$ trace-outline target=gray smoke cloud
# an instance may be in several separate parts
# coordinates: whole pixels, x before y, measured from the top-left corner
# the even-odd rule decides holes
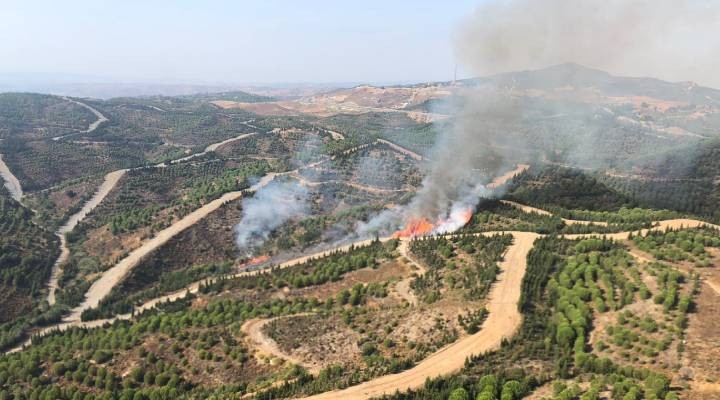
[[[456,52],[460,62],[469,67],[474,74],[483,75],[545,67],[566,62],[573,62],[625,76],[651,76],[672,81],[693,80],[705,85],[720,87],[720,56],[720,2],[712,0],[490,0],[481,6],[461,24],[456,41]]]
[[[454,110],[454,119],[451,124],[440,126],[441,132],[429,155],[431,162],[426,176],[416,196],[408,207],[409,217],[423,217],[438,221],[457,221],[458,213],[474,207],[480,197],[492,195],[493,191],[486,186],[491,178],[514,167],[517,162],[524,161],[525,154],[517,150],[522,147],[515,130],[519,129],[519,123],[522,117],[522,108],[514,100],[500,96],[485,97],[482,91],[472,90],[457,98],[448,100]],[[439,229],[446,232],[455,229]]]
[[[311,194],[309,190],[298,181],[284,176],[277,176],[271,173],[267,175],[253,186],[258,189],[253,196],[244,198],[242,202],[243,214],[240,221],[235,228],[237,247],[242,255],[249,257],[265,242],[273,231],[290,220],[304,216],[308,214],[310,207],[309,203]],[[298,167],[312,161],[317,149],[321,144],[319,138],[309,135],[301,137],[290,164]],[[264,180],[270,181],[265,186],[263,180]]]
[[[522,117],[522,108],[515,100],[494,95],[488,98],[482,90],[470,89],[462,95],[448,100],[442,107],[453,110],[452,121],[438,123],[438,137],[428,155],[429,161],[426,165],[426,173],[420,188],[409,204],[382,212],[365,223],[358,224],[357,232],[360,237],[389,234],[411,221],[425,219],[435,225],[433,233],[453,232],[465,225],[468,211],[472,211],[481,197],[500,196],[502,188],[487,187],[492,178],[514,168],[518,163],[527,161],[527,154],[518,150],[521,146],[519,136],[513,134]]]
[[[643,151],[654,150],[657,142],[672,148],[674,140],[647,141],[646,137],[656,135],[651,129],[621,127],[620,120],[628,115],[618,115],[601,104],[575,102],[561,91],[576,80],[591,94],[594,84],[610,78],[598,71],[579,70],[577,66],[565,65],[532,77],[519,92],[514,91],[515,78],[478,80],[480,84],[458,87],[437,113],[451,113],[450,119],[436,126],[440,133],[429,157],[422,186],[409,204],[384,211],[367,222],[358,224],[355,235],[362,237],[391,233],[411,219],[424,218],[437,225],[434,232],[448,232],[461,228],[466,213],[476,205],[479,198],[500,195],[499,191],[486,186],[492,178],[522,163],[542,160],[605,169],[615,166],[619,145],[628,146],[626,155],[637,158]],[[463,22],[458,31],[456,46],[459,61],[470,69],[475,76],[485,76],[496,73],[536,69],[572,62],[622,75],[653,76],[670,80],[692,80],[720,87],[720,56],[720,2],[702,0],[488,0]],[[300,211],[290,209],[285,213],[266,212],[277,199],[269,199],[257,208],[265,211],[266,220],[241,222],[246,232],[261,232],[241,236],[266,238],[269,232]],[[546,94],[558,96],[539,99],[533,95],[548,86]],[[255,211],[248,209],[245,215],[252,216]]]
[[[291,219],[305,215],[308,210],[308,190],[294,180],[280,181],[274,180],[257,191],[254,196],[244,198],[242,202],[243,215],[239,224],[235,227],[237,248],[246,256],[251,256],[254,249],[261,245],[268,238],[272,231]]]
[[[533,98],[532,90],[549,85],[560,91],[564,85],[572,85],[575,79],[588,79],[582,83],[607,79],[602,72],[582,69],[574,65],[565,65],[537,75],[523,75],[521,95],[513,90],[516,80],[499,78],[479,80],[478,84],[459,88],[443,108],[452,112],[451,122],[438,126],[440,133],[431,153],[427,174],[417,194],[405,208],[386,211],[359,227],[358,232],[387,232],[411,219],[426,218],[437,225],[436,232],[451,231],[460,227],[462,214],[476,205],[478,198],[502,194],[486,187],[488,180],[520,163],[535,161],[550,157],[556,161],[600,168],[612,167],[618,152],[616,148],[619,138],[638,135],[637,146],[628,150],[636,155],[654,149],[642,148],[642,135],[654,134],[636,129],[618,129],[617,116],[594,104],[578,104],[561,94],[555,99],[541,101]],[[673,80],[693,79],[705,83],[720,83],[716,72],[720,66],[720,2],[699,0],[490,0],[481,6],[460,25],[456,42],[457,59],[477,76],[516,71],[534,70],[571,62],[626,75],[653,76]],[[615,133],[611,141],[606,133],[609,128]]]

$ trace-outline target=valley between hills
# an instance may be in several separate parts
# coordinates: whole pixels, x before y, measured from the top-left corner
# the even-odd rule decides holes
[[[289,99],[242,92],[96,99],[22,93],[0,93],[0,216],[0,289],[0,399],[302,398],[323,399],[529,398],[708,399],[720,393],[720,332],[716,320],[720,295],[720,247],[718,95],[713,89],[611,75],[569,63],[546,69],[460,81],[390,87],[356,86]],[[447,106],[474,95],[494,99],[469,111]],[[484,131],[464,136],[480,120]],[[523,107],[521,116],[498,109]]]

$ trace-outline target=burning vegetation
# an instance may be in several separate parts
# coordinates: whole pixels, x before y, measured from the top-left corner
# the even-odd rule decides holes
[[[419,236],[426,235],[432,232],[435,226],[426,218],[410,219],[404,229],[396,231],[393,235],[394,238],[398,238],[413,237]]]
[[[466,209],[454,211],[446,218],[439,219],[435,224],[431,223],[428,219],[423,217],[419,218],[411,218],[407,223],[403,229],[396,231],[393,235],[394,238],[409,238],[426,235],[434,233],[444,233],[451,232],[460,228],[467,224],[472,217],[472,208],[466,208]]]
[[[253,257],[242,263],[240,265],[241,268],[245,268],[261,264],[269,260],[271,256],[267,255],[260,255],[262,256]]]

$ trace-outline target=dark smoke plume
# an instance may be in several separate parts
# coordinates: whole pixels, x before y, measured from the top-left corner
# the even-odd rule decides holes
[[[720,88],[720,56],[720,2],[711,0],[491,0],[480,7],[462,23],[457,36],[456,52],[460,62],[469,67],[472,73],[481,76],[504,72],[537,69],[567,62],[572,62],[624,76],[651,76],[670,81],[693,80],[702,84]]]

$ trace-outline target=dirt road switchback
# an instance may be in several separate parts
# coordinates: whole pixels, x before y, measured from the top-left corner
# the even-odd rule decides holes
[[[356,400],[367,399],[423,386],[428,378],[451,374],[463,368],[466,358],[498,349],[503,339],[512,337],[521,325],[522,316],[517,308],[521,292],[521,283],[525,273],[527,256],[539,234],[529,232],[507,232],[513,234],[514,240],[500,265],[501,271],[489,295],[487,308],[489,313],[479,332],[464,338],[441,349],[412,368],[401,373],[383,376],[349,388],[327,392],[306,398],[314,400],[329,400],[333,399]]]

